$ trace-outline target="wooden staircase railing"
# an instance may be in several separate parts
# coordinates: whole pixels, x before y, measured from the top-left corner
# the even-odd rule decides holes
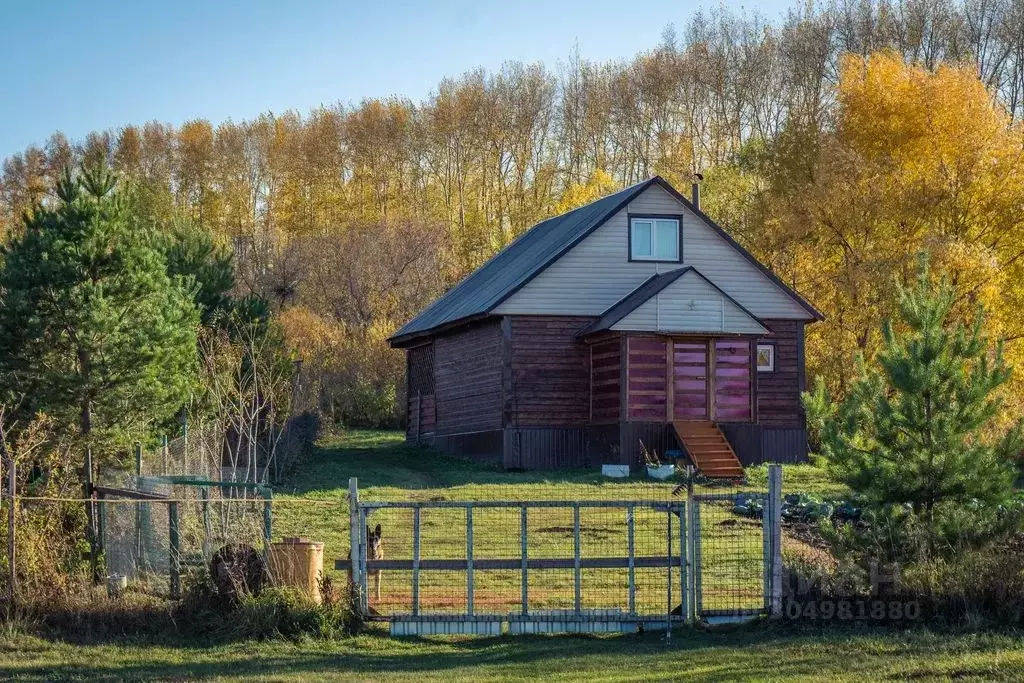
[[[698,470],[709,477],[735,479],[744,477],[744,469],[721,430],[711,421],[676,421],[672,423],[676,432]]]

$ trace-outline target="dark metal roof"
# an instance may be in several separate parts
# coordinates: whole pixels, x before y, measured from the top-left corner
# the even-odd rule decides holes
[[[521,235],[401,328],[388,341],[394,346],[404,346],[418,338],[482,318],[611,217],[653,184],[658,184],[708,224],[741,254],[802,306],[817,320],[825,317],[789,287],[741,246],[729,235],[660,176],[655,176],[642,182],[569,212],[543,221]]]
[[[740,304],[732,297],[722,290],[693,266],[686,266],[669,272],[654,275],[647,279],[639,286],[604,312],[599,319],[577,334],[579,338],[599,332],[608,330],[643,304],[686,273],[692,272],[699,277],[729,301],[738,307],[741,311],[763,327],[764,323],[756,316]]]
[[[481,317],[502,302],[593,230],[598,227],[651,185],[657,178],[652,178],[567,213],[543,221],[521,235],[396,332],[389,341],[394,345],[400,345],[416,336],[459,322],[466,322]]]

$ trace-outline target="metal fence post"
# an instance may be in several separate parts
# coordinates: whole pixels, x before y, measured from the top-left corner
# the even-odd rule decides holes
[[[696,623],[698,605],[697,592],[697,582],[700,571],[699,560],[697,550],[698,546],[699,524],[697,519],[699,504],[695,496],[693,479],[695,474],[692,465],[687,467],[687,535],[686,539],[689,568],[687,575],[687,605],[686,620],[690,623]]]
[[[682,503],[678,511],[680,529],[679,533],[680,537],[680,564],[680,593],[681,597],[680,618],[684,621],[688,620],[689,610],[688,579],[690,572],[688,567],[689,559],[689,526],[686,521],[689,507],[688,503]]]
[[[572,521],[573,571],[573,606],[578,616],[583,607],[583,577],[580,567],[581,552],[580,543],[580,506],[576,505],[572,510]]]
[[[162,474],[167,475],[168,473],[169,461],[169,447],[168,438],[165,434],[162,438],[162,459],[163,463]]]
[[[169,561],[170,583],[170,598],[175,599],[180,598],[180,537],[178,513],[178,506],[177,502],[168,502],[169,528]]]
[[[782,467],[778,464],[771,464],[769,468],[769,508],[771,512],[770,528],[771,548],[770,599],[769,612],[772,617],[779,617],[782,613],[782,555],[781,522],[782,488]]]
[[[627,532],[627,549],[628,575],[627,579],[628,589],[628,609],[630,615],[635,615],[636,611],[635,604],[635,520],[634,522],[635,511],[634,506],[630,505],[626,510]]]
[[[471,505],[466,506],[466,551],[467,555],[466,574],[467,596],[467,615],[472,616],[474,612],[474,585],[473,562],[473,509]]]
[[[360,542],[361,534],[360,525],[358,483],[356,477],[349,479],[350,554],[351,566],[351,590],[357,591],[357,603],[362,607],[362,596],[358,594],[362,587],[360,558],[361,554]]]
[[[671,613],[673,608],[672,601],[672,556],[672,510],[670,504],[666,512],[667,530],[666,548],[667,556],[667,606],[666,610],[667,624],[667,632],[670,638],[671,632]]]
[[[358,521],[357,519],[359,558],[359,570],[360,584],[359,588],[360,606],[364,614],[369,614],[369,593],[367,581],[368,577],[367,562],[368,541],[367,512],[361,505],[357,512]]]
[[[412,612],[414,616],[418,616],[419,612],[419,592],[421,541],[421,509],[418,504],[413,511],[413,562],[412,585]]]
[[[695,497],[692,503],[691,522],[691,528],[693,567],[693,589],[691,613],[695,622],[698,618],[702,605],[702,577],[701,554],[701,541],[700,536],[701,532],[700,509],[699,500]]]
[[[528,524],[528,508],[522,505],[520,518],[521,553],[521,611],[525,617],[528,613]]]

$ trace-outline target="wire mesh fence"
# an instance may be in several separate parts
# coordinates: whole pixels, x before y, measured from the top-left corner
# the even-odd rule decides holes
[[[633,491],[656,492],[655,500],[629,499],[628,488],[617,488],[618,501],[581,495],[572,500],[513,500],[508,494],[501,500],[449,501],[440,496],[414,501],[360,501],[352,517],[362,554],[353,565],[361,581],[367,617],[386,618],[429,615],[476,618],[502,614],[536,618],[609,618],[610,614],[636,620],[684,620],[689,618],[768,613],[780,538],[771,522],[780,496],[742,486],[706,486],[651,486]]]
[[[694,501],[693,529],[695,548],[695,596],[697,612],[702,615],[754,613],[766,609],[769,578],[766,573],[770,565],[769,531],[766,527],[764,515],[748,515],[744,509],[751,507],[740,503],[767,502],[767,496],[748,494],[712,494],[696,495]]]
[[[556,480],[537,474],[537,481],[511,485],[479,479],[452,489],[377,486],[364,490],[359,506],[351,506],[342,492],[273,496],[262,486],[109,470],[96,487],[97,499],[60,502],[82,518],[90,507],[97,520],[100,577],[124,577],[135,589],[176,598],[192,583],[210,581],[212,558],[227,546],[248,546],[267,566],[269,545],[286,537],[305,537],[323,544],[324,572],[337,586],[347,585],[351,572],[361,590],[364,617],[400,620],[409,616],[483,619],[490,615],[521,619],[618,618],[659,623],[720,615],[762,613],[768,609],[774,557],[770,498],[763,488],[694,481],[691,488],[677,482]]]
[[[97,517],[98,546],[103,565],[99,573],[109,576],[123,577],[150,592],[179,597],[183,581],[205,581],[214,553],[228,545],[247,546],[258,552],[264,551],[272,533],[272,513],[268,491],[258,487],[203,481],[182,482],[164,478],[141,476],[125,482],[130,488],[114,489],[99,486],[97,501],[86,503]]]
[[[280,426],[269,425],[250,438],[238,436],[235,430],[214,422],[184,427],[183,433],[173,438],[163,437],[159,445],[137,448],[138,473],[152,476],[189,477],[204,480],[257,483],[277,482],[307,452],[319,430],[319,422],[315,413],[305,412],[290,417]]]
[[[642,616],[682,615],[683,585],[681,561],[684,544],[685,502],[676,500],[662,503],[620,501],[471,503],[446,505],[423,503],[367,504],[363,534],[372,538],[380,525],[382,550],[375,558],[372,543],[366,543],[367,559],[389,560],[401,569],[366,570],[367,607],[373,613],[384,616],[421,613],[464,614],[553,611],[615,610]]]

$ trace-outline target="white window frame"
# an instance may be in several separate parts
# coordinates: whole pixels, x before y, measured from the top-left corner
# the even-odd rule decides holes
[[[769,343],[764,343],[762,344],[757,344],[755,358],[757,362],[757,372],[775,372],[775,344]],[[769,355],[768,363],[763,366],[760,362],[760,355],[762,350],[767,351]]]
[[[675,216],[650,216],[638,215],[629,217],[629,261],[681,262],[682,245],[681,241],[680,218]],[[637,223],[649,223],[651,231],[650,245],[651,249],[651,255],[638,255],[635,251],[635,231]],[[660,229],[665,229],[664,224],[669,224],[675,238],[675,253],[671,256],[657,253],[657,236]]]

